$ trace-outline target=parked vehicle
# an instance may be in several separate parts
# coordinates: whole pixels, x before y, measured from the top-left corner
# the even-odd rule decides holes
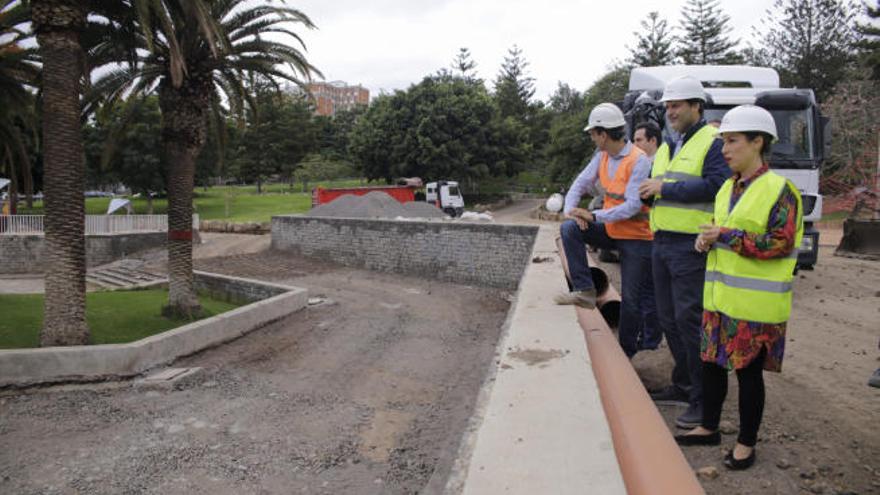
[[[458,182],[452,181],[440,181],[436,182],[431,182],[426,185],[425,201],[434,204],[451,217],[459,217],[464,211],[464,200],[459,189]]]

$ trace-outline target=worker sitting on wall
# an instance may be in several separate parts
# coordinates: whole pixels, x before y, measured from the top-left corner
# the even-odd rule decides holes
[[[603,103],[592,109],[585,129],[598,150],[584,170],[578,175],[565,197],[563,213],[567,219],[561,226],[561,236],[573,291],[556,296],[556,304],[572,304],[587,308],[595,308],[597,295],[590,271],[584,243],[603,249],[615,249],[619,252],[621,267],[621,310],[619,328],[619,339],[624,352],[631,358],[637,351],[637,340],[643,318],[641,304],[648,305],[646,313],[653,319],[654,298],[639,298],[640,293],[652,293],[651,264],[652,235],[648,220],[649,209],[642,204],[638,192],[639,185],[650,174],[650,161],[643,152],[625,138],[623,113],[615,104]],[[586,193],[597,194],[598,186],[605,191],[603,208],[592,212],[577,206]]]

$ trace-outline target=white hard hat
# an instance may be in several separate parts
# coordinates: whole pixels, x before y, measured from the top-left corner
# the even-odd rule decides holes
[[[665,87],[661,102],[676,100],[682,100],[699,99],[706,103],[706,97],[704,89],[700,81],[693,77],[689,76],[683,76],[669,81]]]
[[[753,105],[742,105],[729,110],[724,116],[718,130],[719,135],[729,132],[763,132],[772,136],[772,142],[778,141],[777,129],[773,116],[766,109]]]
[[[593,108],[588,119],[588,124],[583,131],[588,131],[594,128],[599,127],[611,129],[625,126],[625,121],[623,112],[615,104],[609,103],[602,103]]]
[[[558,212],[562,210],[564,199],[562,195],[558,193],[553,193],[547,200],[545,206],[548,211],[553,212]]]

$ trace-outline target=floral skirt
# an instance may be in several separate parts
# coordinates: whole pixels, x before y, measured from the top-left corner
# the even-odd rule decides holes
[[[732,318],[720,312],[704,311],[702,322],[701,358],[705,362],[713,363],[729,370],[745,368],[766,348],[766,355],[763,368],[768,371],[781,372],[785,345],[786,323],[773,324],[754,322]]]

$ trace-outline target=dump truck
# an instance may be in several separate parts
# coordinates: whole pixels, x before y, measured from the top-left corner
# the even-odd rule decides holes
[[[385,193],[401,203],[422,200],[434,205],[448,215],[454,217],[460,216],[464,210],[464,201],[456,181],[439,181],[426,184],[423,192],[422,181],[418,178],[402,178],[397,180],[395,185],[354,187],[346,188],[327,188],[317,187],[312,190],[312,207],[328,203],[343,195],[365,195],[371,192],[377,191]]]
[[[830,152],[831,136],[830,119],[822,115],[812,89],[780,88],[779,74],[771,68],[744,66],[677,65],[673,66],[645,67],[636,68],[631,71],[627,93],[621,106],[626,116],[630,140],[636,124],[648,120],[656,122],[666,135],[674,132],[666,123],[664,106],[660,101],[666,82],[678,77],[691,76],[701,81],[707,94],[704,118],[710,124],[720,121],[728,110],[741,104],[752,104],[765,108],[774,116],[780,140],[773,145],[769,165],[774,171],[790,180],[800,191],[803,199],[804,237],[798,252],[798,268],[811,270],[818,258],[819,231],[813,225],[822,218],[822,196],[819,192],[819,181],[822,165]]]

